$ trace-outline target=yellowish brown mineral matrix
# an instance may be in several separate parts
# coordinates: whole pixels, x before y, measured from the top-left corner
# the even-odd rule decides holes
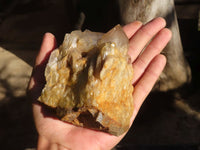
[[[128,44],[129,40],[119,25],[118,25],[105,34],[94,32],[87,30],[83,32],[79,31],[74,31],[70,34],[66,34],[63,44],[52,52],[48,63],[45,70],[46,84],[40,96],[39,101],[57,110],[57,114],[60,119],[78,126],[89,128],[106,132],[118,136],[122,134],[128,130],[133,110],[133,100],[132,96],[133,90],[132,82],[133,74],[132,66],[128,54]]]

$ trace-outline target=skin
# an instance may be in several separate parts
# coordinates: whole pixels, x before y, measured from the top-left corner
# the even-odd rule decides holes
[[[45,82],[44,73],[45,66],[48,60],[50,54],[52,50],[56,48],[56,40],[54,36],[50,33],[45,33],[38,56],[36,57],[35,66],[29,84],[28,92],[33,101],[32,105],[34,118],[36,127],[39,135],[38,140],[38,150],[104,150],[108,150],[113,148],[126,134],[126,133],[118,137],[105,133],[84,128],[74,126],[65,122],[63,122],[57,119],[52,112],[51,112],[42,104],[36,101],[40,95],[41,91],[44,86]],[[166,24],[165,20],[162,18],[157,18],[144,25],[140,22],[136,21],[125,26],[123,28],[129,39],[129,52],[128,52],[131,57],[132,64],[134,71],[133,84],[134,88],[133,97],[134,109],[132,117],[130,121],[130,126],[131,126],[142,104],[147,96],[150,92],[155,83],[162,71],[166,63],[166,57],[160,54],[163,49],[171,38],[171,31],[165,28]],[[146,49],[143,51],[144,47]]]

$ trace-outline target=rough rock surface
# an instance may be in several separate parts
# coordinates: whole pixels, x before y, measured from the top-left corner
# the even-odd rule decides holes
[[[58,117],[62,120],[71,123],[75,125],[102,131],[110,133],[114,135],[120,135],[128,130],[133,110],[133,101],[132,96],[133,88],[132,84],[133,72],[129,57],[127,53],[128,49],[128,39],[120,26],[118,25],[105,34],[94,32],[87,30],[83,32],[79,31],[74,31],[70,34],[66,34],[63,44],[52,52],[48,63],[45,70],[46,84],[39,99],[43,103],[51,107],[56,108]]]

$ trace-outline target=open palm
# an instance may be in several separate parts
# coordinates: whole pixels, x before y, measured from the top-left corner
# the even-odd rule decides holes
[[[35,65],[29,85],[29,91],[30,95],[33,100],[33,110],[34,118],[37,130],[39,135],[38,142],[38,149],[41,150],[66,150],[70,149],[75,150],[105,150],[113,148],[125,135],[125,134],[118,137],[105,133],[84,128],[74,126],[65,122],[58,120],[54,115],[54,113],[45,106],[37,101],[37,99],[40,95],[41,91],[44,86],[45,82],[44,73],[45,66],[48,60],[50,53],[56,46],[56,41],[54,36],[50,33],[45,33],[41,47],[41,48],[37,57]],[[134,71],[133,83],[134,89],[133,96],[134,110],[133,115],[130,122],[130,127],[134,120],[144,100],[151,90],[153,86],[158,78],[164,67],[166,62],[166,58],[160,53],[169,41],[171,37],[171,33],[168,29],[164,28],[166,24],[164,19],[160,18],[157,18],[144,25],[140,22],[136,21],[125,26],[123,28],[129,39],[129,54],[131,57],[132,62]]]

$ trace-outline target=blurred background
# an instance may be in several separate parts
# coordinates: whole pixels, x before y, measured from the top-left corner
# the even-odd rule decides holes
[[[57,37],[58,45],[62,43],[65,33],[70,32],[78,28],[76,19],[81,14],[77,14],[68,6],[72,6],[70,0],[0,0],[0,149],[10,150],[14,149],[21,150],[30,150],[36,148],[37,142],[37,133],[34,126],[32,115],[30,102],[26,96],[26,89],[31,73],[35,58],[40,47],[41,42],[44,32],[50,32]],[[200,0],[175,0],[176,9],[181,37],[184,50],[184,54],[190,65],[192,72],[192,80],[190,84],[176,91],[162,92],[151,93],[142,107],[132,127],[126,137],[114,149],[125,150],[133,149],[140,150],[200,150],[200,77]],[[108,15],[104,18],[105,12],[100,11],[100,8],[107,0],[98,1],[84,0],[83,5],[88,12],[96,12],[92,15],[97,15],[96,19],[88,18],[90,25],[83,24],[83,28],[87,28],[96,31],[101,31],[105,32],[119,22],[116,17]],[[113,11],[116,11],[114,5],[108,8]],[[89,4],[95,6],[88,9]],[[104,22],[100,22],[103,18]]]

